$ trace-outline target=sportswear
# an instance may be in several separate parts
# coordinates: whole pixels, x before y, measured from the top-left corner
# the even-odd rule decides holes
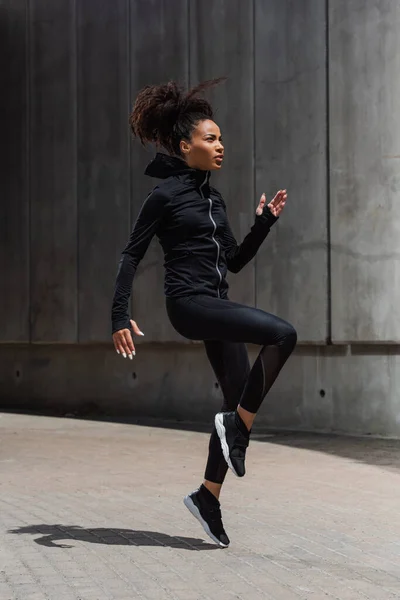
[[[202,525],[205,531],[213,541],[222,547],[227,547],[230,541],[224,529],[221,515],[220,504],[217,498],[202,484],[199,489],[184,497],[184,504],[192,514]]]
[[[210,185],[210,172],[189,168],[186,162],[179,158],[158,153],[146,169],[145,174],[162,180],[149,195],[143,204],[119,263],[112,308],[112,332],[125,328],[131,329],[128,306],[133,280],[138,266],[146,251],[153,236],[157,236],[164,252],[165,281],[164,290],[167,298],[176,298],[200,294],[223,299],[227,298],[228,286],[226,279],[227,271],[237,273],[252,259],[277,219],[266,205],[261,216],[256,215],[252,228],[241,244],[237,243],[229,225],[225,203],[220,193]]]
[[[250,435],[245,425],[236,411],[224,412],[218,413],[215,417],[215,425],[217,433],[220,439],[221,447],[223,455],[228,465],[236,476],[241,477],[245,476],[245,458],[246,450],[249,444],[249,439]]]

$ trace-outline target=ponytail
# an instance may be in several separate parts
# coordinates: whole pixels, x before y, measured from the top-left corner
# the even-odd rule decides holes
[[[162,146],[171,154],[180,156],[180,143],[182,139],[190,141],[193,130],[200,121],[213,118],[213,110],[210,103],[200,96],[203,92],[226,79],[220,78],[201,83],[187,92],[175,82],[171,81],[165,84],[148,86],[144,87],[139,93],[134,104],[129,120],[130,126],[134,136],[140,139],[142,144],[155,143]]]

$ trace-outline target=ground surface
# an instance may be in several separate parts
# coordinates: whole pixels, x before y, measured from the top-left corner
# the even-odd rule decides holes
[[[222,498],[224,523],[231,540],[230,549],[222,550],[209,543],[202,529],[185,508],[181,498],[199,485],[209,436],[201,433],[68,419],[0,414],[0,600],[83,600],[130,599],[167,600],[299,599],[386,600],[400,597],[400,442],[301,435],[264,436],[250,445],[247,476],[241,481],[229,475]]]

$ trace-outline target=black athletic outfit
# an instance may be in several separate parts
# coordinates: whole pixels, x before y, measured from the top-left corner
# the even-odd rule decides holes
[[[297,338],[296,332],[290,324],[264,311],[232,302],[228,298],[227,270],[237,273],[252,259],[277,219],[266,206],[261,216],[256,216],[251,230],[240,245],[236,242],[228,222],[225,204],[219,192],[209,184],[210,173],[189,168],[183,160],[158,153],[146,170],[146,174],[163,180],[145,200],[121,259],[118,272],[112,311],[113,332],[130,327],[128,308],[133,279],[138,265],[144,255],[153,236],[157,235],[165,254],[165,290],[167,311],[172,324],[179,333],[188,339],[204,341],[207,354],[225,398],[222,411],[233,411],[239,403],[246,410],[255,413],[295,346]],[[228,469],[215,428],[211,436],[209,457],[205,476],[207,480],[221,484]],[[245,343],[252,343],[263,346],[251,372]]]

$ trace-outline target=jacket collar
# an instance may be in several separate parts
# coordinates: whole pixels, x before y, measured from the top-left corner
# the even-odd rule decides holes
[[[195,183],[198,187],[209,183],[210,175],[211,175],[210,171],[205,171],[189,167],[183,159],[162,153],[157,153],[155,157],[148,165],[145,171],[145,174],[151,177],[165,179],[171,176],[183,175],[183,180],[189,183]]]

